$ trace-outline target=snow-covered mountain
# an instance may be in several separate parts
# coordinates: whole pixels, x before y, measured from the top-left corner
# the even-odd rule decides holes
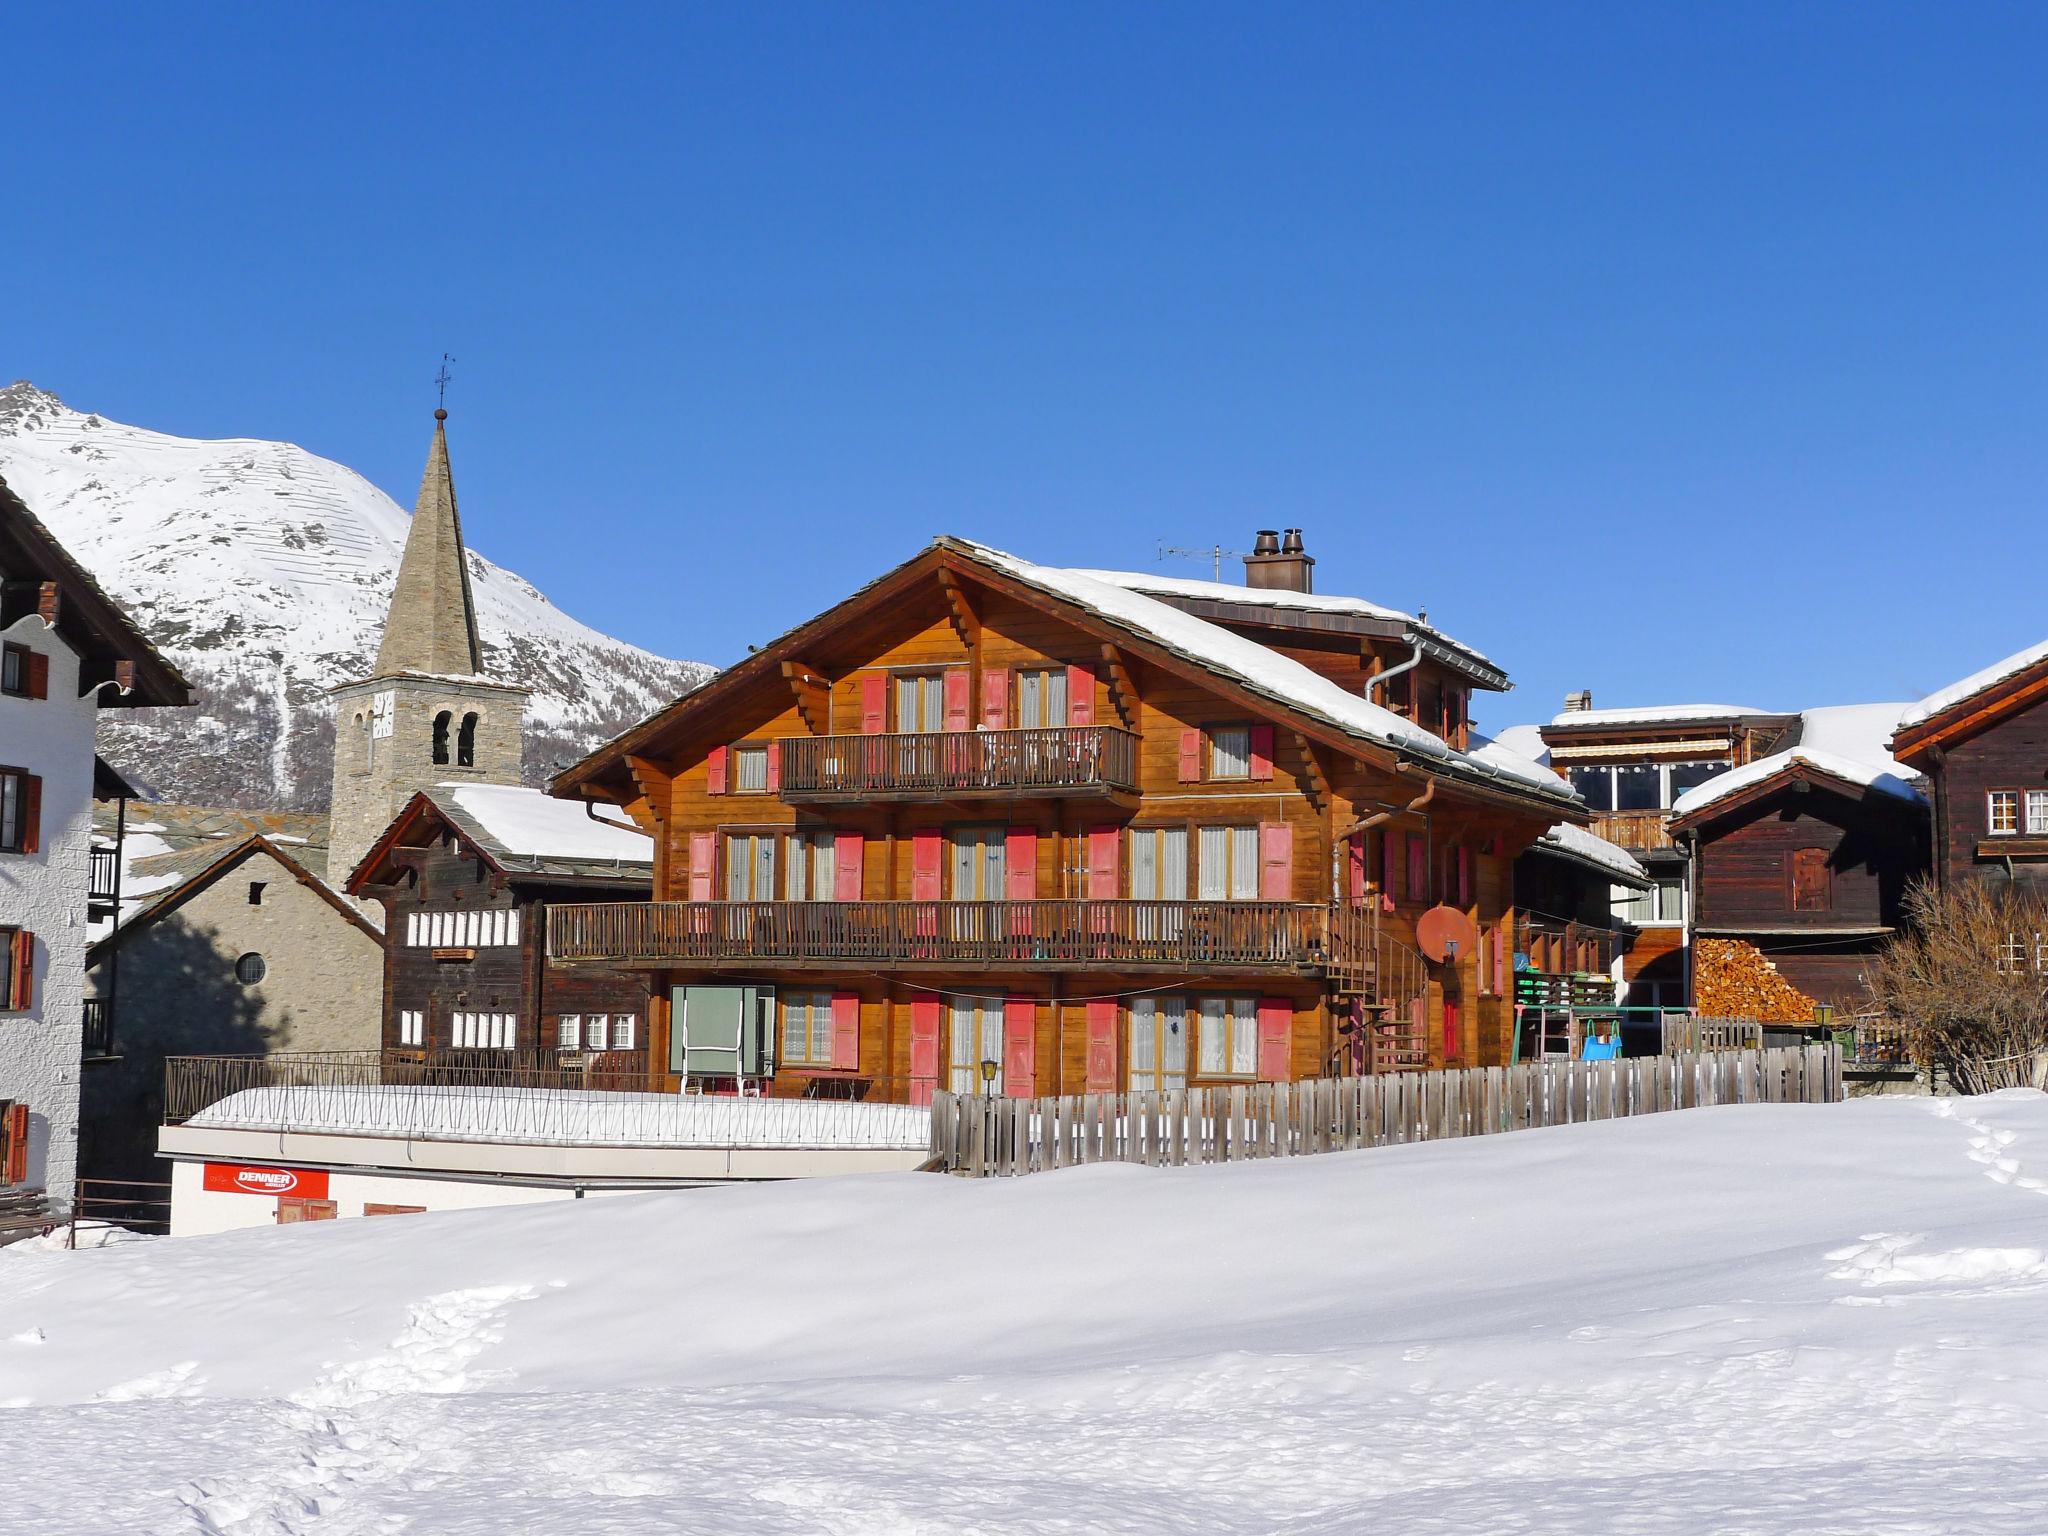
[[[324,690],[369,672],[411,517],[355,471],[290,444],[248,439],[193,441],[84,415],[25,381],[0,389],[0,475],[193,680],[196,710],[110,712],[103,748],[165,800],[296,809],[325,808],[333,718]],[[489,674],[533,689],[526,741],[526,775],[531,783],[711,676],[708,665],[667,659],[603,635],[560,612],[530,583],[470,550],[471,576]],[[469,532],[489,523],[473,514]]]

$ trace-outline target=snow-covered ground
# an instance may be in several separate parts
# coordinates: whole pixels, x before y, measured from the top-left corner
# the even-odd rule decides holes
[[[1874,1100],[1827,1107],[1745,1106],[1283,1162],[1171,1171],[1108,1166],[981,1184],[912,1174],[298,1226],[68,1253],[0,1253],[0,1528],[30,1532],[369,1533],[1272,1532],[2038,1533],[2048,1526],[2048,1096],[2013,1094],[1978,1101]]]

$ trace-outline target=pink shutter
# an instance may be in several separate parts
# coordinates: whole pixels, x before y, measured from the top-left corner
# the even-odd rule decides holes
[[[1429,896],[1427,845],[1423,834],[1410,833],[1406,835],[1407,851],[1407,886],[1410,899],[1419,902],[1427,900]]]
[[[942,854],[941,833],[936,829],[921,829],[912,833],[912,899],[916,901],[937,901],[942,899]]]
[[[47,699],[48,693],[49,657],[46,653],[31,651],[27,659],[27,674],[26,678],[27,696],[33,700]]]
[[[1095,724],[1095,673],[1092,667],[1082,664],[1069,665],[1067,676],[1068,702],[1068,724],[1072,726],[1086,726]]]
[[[841,830],[835,834],[834,857],[835,861],[834,888],[834,899],[842,901],[858,901],[863,896],[863,877],[864,836],[861,832]]]
[[[1005,838],[1005,897],[1012,901],[1030,901],[1036,898],[1037,834],[1033,827],[1012,827],[1007,830]]]
[[[860,1000],[858,994],[850,992],[834,992],[831,1001],[832,1038],[832,1065],[835,1069],[856,1070],[860,1067],[859,1038]]]
[[[1118,846],[1118,830],[1114,827],[1095,827],[1087,833],[1088,867],[1088,897],[1095,900],[1114,899],[1119,895]]]
[[[1010,672],[1007,668],[984,669],[982,677],[982,702],[981,723],[987,730],[1001,730],[1007,728]]]
[[[1250,778],[1259,781],[1270,781],[1273,777],[1274,729],[1270,724],[1256,724],[1249,727]]]
[[[1262,1081],[1287,1081],[1291,1076],[1289,1059],[1292,1021],[1292,1005],[1286,998],[1261,998],[1258,1004],[1258,1075]]]
[[[1352,903],[1361,903],[1365,900],[1367,879],[1367,850],[1365,834],[1361,833],[1350,838],[1347,843],[1347,887],[1349,899]]]
[[[1271,901],[1287,901],[1292,899],[1292,829],[1284,823],[1262,823],[1259,830],[1260,866],[1260,899]]]
[[[691,832],[689,840],[689,872],[688,879],[689,901],[711,901],[714,897],[716,834],[709,831]]]
[[[1471,882],[1472,870],[1470,848],[1461,844],[1456,851],[1456,866],[1457,900],[1459,907],[1469,905],[1471,901]]]
[[[1035,1001],[1027,996],[1006,997],[1004,1008],[1004,1091],[1006,1096],[1018,1098],[1036,1097],[1035,1056]]]
[[[768,793],[778,792],[780,787],[780,765],[779,742],[770,740],[765,749],[765,787]]]
[[[1201,777],[1201,732],[1191,728],[1180,731],[1178,750],[1178,781],[1184,783],[1199,782]]]
[[[10,1185],[26,1183],[28,1175],[30,1116],[29,1105],[18,1102],[7,1106],[4,1130],[5,1149],[4,1162],[0,1162],[0,1181]]]
[[[943,728],[948,732],[966,731],[970,725],[970,703],[971,676],[965,668],[953,668],[943,673],[943,695],[944,701]]]
[[[921,995],[913,998],[911,1004],[910,1060],[911,1080],[910,1102],[914,1105],[930,1105],[937,1082],[940,1053],[940,1032],[941,1002],[937,996]]]
[[[860,678],[860,730],[862,734],[879,734],[884,732],[887,700],[887,677],[879,673],[870,673]]]
[[[1460,1037],[1461,1005],[1456,999],[1446,997],[1442,1004],[1444,1055],[1447,1066],[1452,1060],[1461,1058],[1461,1041]]]
[[[1385,830],[1381,835],[1383,872],[1382,877],[1382,892],[1384,897],[1390,900],[1398,899],[1403,893],[1401,874],[1401,857],[1402,835],[1391,830]]]
[[[728,761],[729,749],[722,745],[712,748],[707,758],[707,793],[711,795],[723,795],[727,793],[728,779]]]
[[[1118,1005],[1114,999],[1094,999],[1087,1002],[1085,1091],[1093,1093],[1117,1091],[1117,1041]]]

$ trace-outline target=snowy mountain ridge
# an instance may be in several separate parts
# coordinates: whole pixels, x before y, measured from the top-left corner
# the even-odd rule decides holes
[[[0,390],[0,475],[192,680],[198,704],[194,711],[139,711],[103,726],[107,754],[166,799],[255,807],[322,809],[328,791],[332,720],[326,689],[369,674],[411,517],[388,496],[353,470],[288,443],[249,439],[193,440],[124,425],[78,411],[24,380]],[[564,614],[530,583],[469,550],[470,572],[489,675],[531,688],[525,774],[531,783],[710,677],[713,667],[665,658],[604,635]]]

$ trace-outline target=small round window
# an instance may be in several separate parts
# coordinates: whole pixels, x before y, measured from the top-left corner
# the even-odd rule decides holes
[[[241,955],[235,963],[235,975],[240,982],[253,985],[264,980],[267,973],[267,966],[263,957],[254,951]]]

